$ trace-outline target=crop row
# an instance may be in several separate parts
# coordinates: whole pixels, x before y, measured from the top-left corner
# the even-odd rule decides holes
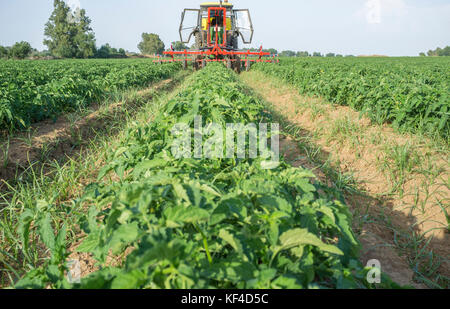
[[[52,253],[50,264],[30,272],[15,287],[128,288],[328,288],[366,287],[365,270],[358,260],[359,244],[351,230],[351,216],[339,193],[316,181],[312,172],[301,168],[293,168],[282,161],[277,168],[270,170],[262,168],[262,159],[237,159],[175,158],[171,150],[175,138],[171,133],[175,124],[186,123],[194,133],[193,124],[196,116],[201,115],[206,127],[213,122],[219,124],[272,122],[263,104],[240,85],[236,75],[219,64],[212,64],[193,76],[190,85],[165,104],[152,121],[129,130],[122,144],[112,152],[96,183],[89,185],[83,197],[73,203],[74,209],[89,209],[79,223],[87,236],[77,251],[90,253],[100,266],[99,270],[82,279],[81,283],[69,284],[65,278],[65,227],[55,237],[49,215],[28,213],[22,230],[29,232],[30,226],[38,226],[42,240]],[[112,266],[108,261],[111,256],[126,258],[123,264]],[[112,172],[119,181],[111,183]]]
[[[41,121],[50,118],[54,118],[64,112],[73,111],[86,106],[95,101],[101,100],[109,93],[133,87],[142,87],[160,79],[169,77],[181,67],[176,64],[162,66],[154,65],[150,60],[75,60],[49,61],[0,61],[0,131],[24,128],[35,122]]]
[[[405,58],[383,59],[372,58],[364,59],[357,58],[319,59],[283,59],[281,66],[269,64],[259,64],[254,67],[265,73],[282,79],[297,87],[302,94],[321,96],[333,103],[349,106],[357,110],[365,112],[377,124],[390,123],[402,131],[425,132],[430,135],[437,134],[448,139],[450,135],[450,59],[429,59]]]

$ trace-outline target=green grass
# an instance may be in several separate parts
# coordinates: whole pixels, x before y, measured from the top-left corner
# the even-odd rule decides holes
[[[365,128],[350,118],[351,116],[347,115],[342,118],[337,119],[331,122],[331,127],[329,131],[325,133],[328,142],[335,141],[341,145],[346,142],[350,141],[352,146],[356,148],[361,143],[359,139],[363,137],[365,133]]]
[[[408,177],[424,162],[414,148],[409,142],[403,145],[391,144],[387,144],[383,146],[383,152],[384,156],[378,161],[378,165],[379,169],[387,174],[391,182],[391,192],[388,194],[399,193],[400,197],[403,197],[404,191],[404,185],[409,179]]]

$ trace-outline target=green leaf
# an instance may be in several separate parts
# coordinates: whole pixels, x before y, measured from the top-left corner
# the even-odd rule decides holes
[[[162,167],[166,166],[168,162],[164,159],[156,159],[152,160],[148,160],[140,163],[134,168],[133,174],[134,178],[139,176],[144,172],[148,171],[148,170]]]
[[[39,221],[39,233],[44,244],[53,252],[55,251],[55,237],[51,222],[52,222],[51,218],[50,213],[46,213],[43,218],[42,217]]]
[[[140,232],[137,221],[129,224],[119,226],[114,232],[109,243],[109,247],[110,247],[114,254],[120,253],[120,250],[128,246],[133,242],[137,240]]]
[[[219,237],[223,239],[226,242],[233,247],[233,249],[237,251],[238,253],[242,255],[243,253],[243,247],[240,241],[234,237],[231,233],[224,229],[221,229],[219,233]]]
[[[99,235],[96,233],[89,233],[89,234],[78,247],[77,246],[76,252],[85,253],[90,253],[94,251],[99,245]]]
[[[182,185],[178,183],[176,183],[172,184],[173,187],[176,195],[179,198],[190,204],[191,204],[189,197],[186,191]]]
[[[276,248],[277,253],[278,252],[289,249],[299,246],[306,245],[312,245],[326,252],[338,255],[345,255],[340,249],[335,246],[326,244],[321,241],[318,237],[313,234],[309,233],[307,229],[293,229],[283,233],[280,237],[280,246]]]
[[[179,227],[187,223],[195,223],[208,220],[210,216],[209,212],[203,209],[191,206],[192,207],[185,208],[181,206],[167,208],[164,213],[167,221],[166,222],[167,227]]]
[[[146,277],[144,273],[138,270],[134,270],[129,273],[122,273],[118,274],[111,284],[111,289],[136,289],[141,288],[141,285],[145,283],[147,278]]]

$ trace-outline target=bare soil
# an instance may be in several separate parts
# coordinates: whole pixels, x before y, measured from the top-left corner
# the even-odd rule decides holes
[[[330,105],[319,98],[313,98],[302,96],[292,87],[285,85],[258,72],[250,72],[241,75],[243,81],[270,105],[277,118],[282,119],[285,124],[301,128],[300,136],[304,137],[320,149],[319,160],[311,160],[305,153],[305,149],[300,149],[298,141],[289,138],[280,144],[285,148],[285,157],[296,166],[300,165],[313,170],[322,182],[334,185],[321,169],[324,162],[331,162],[335,170],[351,175],[359,192],[345,192],[345,198],[355,217],[355,228],[363,247],[361,260],[364,264],[371,259],[379,259],[383,269],[396,283],[424,287],[413,280],[414,274],[410,267],[418,251],[438,254],[442,259],[438,272],[446,277],[450,276],[450,238],[447,219],[443,209],[449,211],[450,193],[449,184],[450,174],[448,149],[436,149],[431,141],[412,135],[400,134],[387,125],[381,126],[372,124],[370,120],[348,107]],[[397,163],[395,155],[390,154],[391,149],[399,149],[411,145],[404,162]],[[393,172],[399,170],[404,180],[393,190],[395,181],[400,176]],[[397,169],[398,165],[405,162],[413,167],[409,170]],[[408,248],[413,245],[419,248]]]

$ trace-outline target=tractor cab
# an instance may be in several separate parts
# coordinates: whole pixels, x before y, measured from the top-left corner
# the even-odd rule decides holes
[[[238,50],[238,37],[242,38],[243,43],[250,44],[253,36],[253,27],[250,15],[249,10],[234,10],[232,4],[227,2],[220,3],[218,2],[208,2],[200,4],[200,9],[185,9],[182,15],[180,29],[180,38],[182,43],[189,43],[193,36],[195,39],[195,48],[201,50],[209,49],[213,48],[216,44],[222,48],[229,50]]]

